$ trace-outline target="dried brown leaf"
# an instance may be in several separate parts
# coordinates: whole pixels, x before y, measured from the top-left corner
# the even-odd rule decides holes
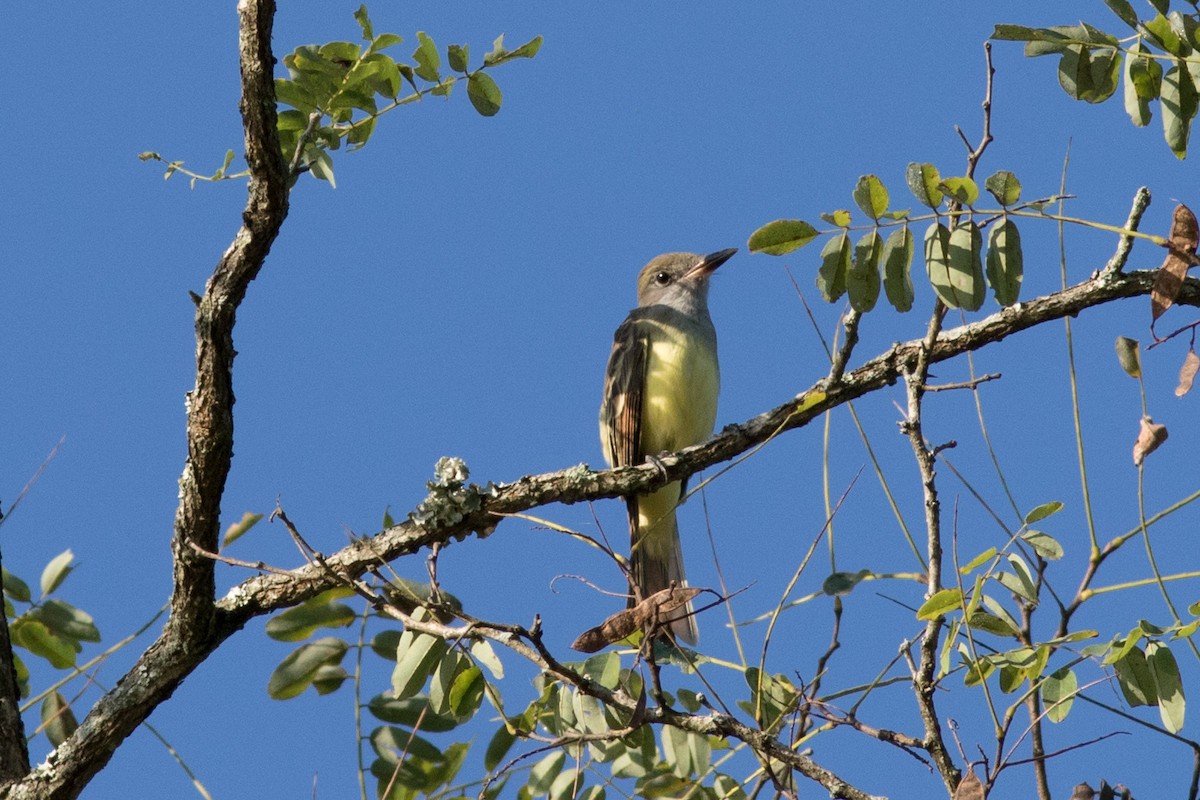
[[[981,781],[975,773],[970,765],[967,772],[962,778],[953,795],[953,800],[985,800],[986,796]]]
[[[596,652],[604,647],[623,640],[639,630],[652,630],[670,619],[671,613],[684,607],[703,591],[699,588],[683,587],[671,587],[655,593],[635,606],[609,616],[598,626],[581,633],[571,645],[572,649],[587,653]]]
[[[1191,263],[1190,257],[1195,254],[1200,235],[1196,217],[1187,206],[1180,204],[1175,208],[1169,239],[1169,251],[1156,276],[1151,295],[1152,309],[1152,321],[1157,320],[1175,301]]]
[[[1200,356],[1197,356],[1194,350],[1189,349],[1179,373],[1179,382],[1175,390],[1175,395],[1181,397],[1187,394],[1192,388],[1195,377],[1200,368]]]
[[[1140,466],[1146,457],[1161,445],[1169,436],[1165,425],[1157,424],[1149,417],[1145,415],[1140,422],[1140,432],[1133,448],[1133,457],[1135,465]]]

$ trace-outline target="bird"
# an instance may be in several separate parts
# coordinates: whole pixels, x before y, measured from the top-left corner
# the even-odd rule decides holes
[[[720,382],[716,332],[708,308],[709,281],[714,272],[737,252],[735,247],[705,255],[677,252],[657,256],[642,268],[637,279],[637,306],[616,330],[607,369],[599,419],[601,445],[609,467],[640,464],[659,455],[701,443],[710,437],[715,423]],[[665,588],[687,586],[676,513],[686,482],[675,481],[649,494],[626,498],[631,540],[631,605]],[[699,640],[691,602],[667,619],[674,637],[692,645]]]

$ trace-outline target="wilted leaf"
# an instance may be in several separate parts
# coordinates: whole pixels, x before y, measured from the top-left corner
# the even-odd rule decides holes
[[[940,188],[941,178],[934,164],[911,162],[906,169],[906,181],[910,190],[920,203],[934,209],[938,208],[943,201],[944,195]]]
[[[748,242],[748,246],[751,252],[759,252],[778,256],[791,252],[811,242],[819,234],[813,226],[803,220],[776,220],[761,227],[752,234]]]
[[[1140,419],[1140,431],[1133,449],[1133,457],[1135,465],[1140,466],[1146,457],[1161,445],[1168,437],[1168,432],[1164,425],[1154,423],[1150,417],[1145,416]]]
[[[860,177],[853,191],[852,195],[855,202],[866,215],[877,221],[887,210],[889,201],[888,192],[877,176],[871,174]]]
[[[881,285],[879,265],[882,248],[882,243],[878,232],[873,230],[864,235],[855,245],[851,267],[847,277],[847,291],[852,308],[862,314],[873,309],[877,301]]]
[[[953,794],[953,800],[985,800],[986,797],[982,783],[978,777],[974,772],[973,767],[969,765],[967,772],[960,781]]]
[[[1115,349],[1119,364],[1130,377],[1137,379],[1141,377],[1141,371],[1139,342],[1131,338],[1120,336],[1115,340]]]
[[[673,618],[671,613],[683,608],[693,599],[701,593],[702,589],[691,587],[672,587],[658,591],[637,605],[612,615],[599,625],[580,634],[570,646],[577,651],[591,653],[622,640],[640,630],[647,630]]]
[[[821,254],[821,262],[816,281],[817,288],[827,302],[835,302],[846,292],[847,280],[851,264],[851,244],[847,233],[843,233],[838,236],[831,238],[823,248]]]
[[[914,297],[913,285],[911,278],[911,264],[914,252],[914,241],[907,224],[891,233],[884,244],[882,253],[884,289],[889,302],[900,312],[906,312],[912,308]]]
[[[1199,237],[1196,217],[1187,206],[1180,204],[1174,209],[1172,225],[1169,236],[1168,253],[1156,275],[1151,294],[1152,312],[1152,322],[1158,319],[1175,302],[1190,265],[1188,257],[1195,254]]]
[[[1003,307],[1009,307],[1017,302],[1023,278],[1023,257],[1019,232],[1015,223],[1010,219],[1005,218],[991,229],[988,240],[987,263],[987,279],[992,288],[997,303]]]
[[[1179,382],[1175,390],[1175,395],[1181,397],[1187,394],[1191,389],[1198,370],[1200,370],[1200,357],[1198,357],[1194,350],[1189,349],[1179,373]]]

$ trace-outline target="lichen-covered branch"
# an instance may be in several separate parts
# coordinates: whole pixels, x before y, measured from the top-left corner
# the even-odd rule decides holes
[[[197,363],[195,388],[188,394],[187,461],[180,482],[180,498],[173,537],[174,583],[169,619],[163,631],[125,677],[92,708],[75,732],[43,763],[4,791],[5,798],[75,798],[123,741],[219,643],[228,630],[219,635],[214,624],[214,564],[190,547],[215,550],[219,528],[220,503],[232,456],[233,436],[233,330],[238,306],[261,267],[287,213],[288,187],[277,134],[271,35],[275,7],[273,0],[241,0],[238,6],[242,95],[241,108],[250,181],[242,225],[212,274],[196,310]]]

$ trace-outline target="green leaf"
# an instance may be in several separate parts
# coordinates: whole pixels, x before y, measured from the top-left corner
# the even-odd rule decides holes
[[[962,607],[963,597],[961,589],[955,588],[939,590],[922,604],[917,613],[917,618],[926,621],[935,619]]]
[[[906,170],[906,181],[910,190],[919,202],[932,209],[939,208],[945,196],[940,188],[941,180],[938,170],[933,164],[912,162],[908,166]]]
[[[238,522],[232,524],[226,529],[222,543],[222,548],[226,547],[241,537],[246,533],[258,522],[263,518],[263,514],[259,513],[254,513],[246,511]]]
[[[49,561],[41,574],[40,586],[43,598],[52,593],[58,588],[73,569],[72,563],[74,558],[72,550],[67,549]]]
[[[907,224],[890,234],[884,244],[882,253],[883,271],[883,284],[888,301],[900,312],[907,312],[913,307],[914,293],[911,277],[911,265],[914,253],[914,240]]]
[[[960,307],[969,311],[978,310],[982,305],[986,287],[981,256],[982,250],[982,238],[978,225],[972,221],[960,221],[959,225],[949,234],[949,273],[950,285],[955,301],[954,307]]]
[[[349,606],[331,601],[347,596],[348,589],[340,588],[326,591],[306,601],[300,605],[288,610],[269,620],[266,626],[266,634],[277,641],[293,642],[307,639],[319,629],[324,627],[333,628],[346,627],[356,619],[356,613]]]
[[[473,72],[468,79],[468,95],[471,102],[478,113],[486,117],[494,116],[500,109],[502,100],[501,91],[493,79],[485,72]]]
[[[924,258],[929,279],[932,287],[941,301],[949,307],[954,307],[957,301],[951,287],[949,259],[950,242],[950,230],[942,223],[934,223],[927,229],[924,239]]]
[[[45,602],[30,613],[28,617],[42,623],[55,635],[74,642],[86,641],[95,643],[101,641],[101,636],[91,616],[85,612],[61,600],[52,599]]]
[[[1127,25],[1136,30],[1138,26],[1138,17],[1131,4],[1126,0],[1104,0],[1105,4]]]
[[[1197,93],[1191,77],[1184,63],[1177,61],[1167,72],[1162,81],[1160,102],[1161,104],[1165,139],[1178,159],[1185,159],[1192,120],[1197,112]]]
[[[1076,677],[1073,671],[1064,667],[1054,672],[1044,680],[1041,687],[1043,703],[1046,709],[1046,716],[1052,722],[1057,723],[1063,721],[1070,712],[1078,686]]]
[[[1014,205],[1019,202],[1021,190],[1021,184],[1013,172],[1005,170],[999,170],[985,180],[985,187],[1001,205],[1006,206]]]
[[[989,547],[965,565],[959,569],[960,574],[965,575],[970,573],[985,563],[989,561],[997,555],[997,551],[995,547]]]
[[[440,638],[407,630],[402,635],[397,650],[397,663],[392,675],[392,686],[394,694],[401,699],[409,698],[417,694],[447,651],[448,645]]]
[[[371,41],[374,37],[373,28],[369,19],[367,7],[362,3],[354,13],[354,18],[359,23],[364,40]]]
[[[871,174],[860,177],[852,193],[854,201],[865,214],[876,221],[887,211],[889,201],[888,192],[877,176]]]
[[[824,580],[822,586],[822,592],[829,596],[847,596],[859,582],[873,575],[869,570],[864,569],[855,573],[845,572],[834,572]]]
[[[863,236],[855,246],[851,268],[847,276],[847,290],[851,306],[857,311],[864,313],[873,309],[878,299],[881,283],[879,266],[882,248],[881,239],[877,231],[871,231]]]
[[[336,188],[336,183],[333,171],[332,160],[328,152],[324,150],[320,150],[315,153],[315,157],[307,163],[314,177],[329,182],[332,188]]]
[[[1178,733],[1182,728],[1185,720],[1185,701],[1182,681],[1175,658],[1169,648],[1161,642],[1151,641],[1146,645],[1146,658],[1147,664],[1156,684],[1160,717],[1165,728],[1172,734]]]
[[[476,662],[486,667],[495,680],[501,680],[504,676],[504,671],[502,663],[489,642],[483,639],[479,639],[472,642],[469,649],[471,655]]]
[[[530,796],[537,796],[547,794],[554,780],[561,771],[564,764],[566,755],[565,751],[560,749],[549,753],[530,769],[529,777],[526,783]]]
[[[1012,637],[1016,635],[1016,631],[1014,627],[1001,618],[986,611],[978,610],[971,615],[969,621],[969,627],[976,631],[982,631],[1004,637]]]
[[[1140,648],[1132,647],[1123,657],[1113,663],[1119,684],[1126,701],[1131,706],[1152,706],[1158,704],[1157,686],[1144,654]]]
[[[848,233],[843,233],[830,239],[821,252],[821,264],[816,281],[817,288],[824,299],[828,302],[835,302],[846,292],[847,280],[851,263],[851,246]]]
[[[366,52],[368,54],[374,54],[379,53],[385,49],[401,44],[403,42],[403,38],[397,34],[384,32],[378,35],[371,42]]]
[[[1131,378],[1138,379],[1142,376],[1140,358],[1139,341],[1128,337],[1120,336],[1115,340],[1115,349],[1119,365]]]
[[[327,695],[339,689],[349,676],[345,669],[339,665],[330,665],[326,664],[318,668],[314,674],[312,684],[319,695]]]
[[[54,691],[46,696],[41,705],[40,712],[42,730],[46,735],[53,747],[57,747],[65,741],[78,727],[78,722],[67,699],[60,692]]]
[[[451,685],[448,697],[450,712],[457,717],[465,719],[474,715],[481,705],[486,685],[486,681],[481,670],[477,666],[471,665],[456,675]]]
[[[832,212],[821,212],[820,219],[838,227],[848,227],[851,223],[851,214],[849,210],[843,209],[839,209]]]
[[[44,624],[35,620],[26,618],[16,621],[11,627],[11,635],[14,644],[25,648],[35,655],[47,661],[56,669],[65,669],[75,666],[76,656],[80,649],[78,643],[55,634]]]
[[[1018,301],[1023,277],[1023,255],[1018,227],[1011,219],[1005,218],[991,228],[989,233],[986,263],[987,282],[991,285],[996,302],[1003,307],[1010,307]]]
[[[1147,58],[1144,54],[1149,52],[1139,40],[1125,56],[1123,77],[1124,81],[1124,108],[1134,124],[1138,126],[1146,126],[1152,117],[1150,101],[1161,96],[1162,68],[1156,59]]]
[[[499,766],[516,741],[515,732],[506,724],[502,724],[497,730],[489,742],[484,755],[484,767],[487,772],[492,772]]]
[[[1036,507],[1025,515],[1024,522],[1027,526],[1040,521],[1060,512],[1064,508],[1064,504],[1060,501],[1055,500],[1044,503]]]
[[[450,69],[459,72],[467,72],[469,63],[469,45],[464,45],[450,44],[447,49],[447,59]]]
[[[760,252],[777,256],[786,254],[806,245],[818,236],[816,229],[807,222],[800,220],[781,220],[768,223],[757,230],[749,237],[748,246],[751,252]]]
[[[1108,99],[1115,92],[1121,63],[1119,50],[1108,48],[1098,48],[1094,49],[1081,45],[1075,45],[1064,49],[1060,62],[1058,74],[1061,87],[1073,98],[1091,103],[1098,103]]]
[[[0,578],[2,578],[3,592],[5,595],[19,602],[30,602],[32,598],[31,592],[29,586],[20,578],[6,569],[0,567]]]
[[[1142,27],[1150,35],[1153,41],[1169,54],[1178,57],[1187,55],[1187,47],[1164,14],[1161,10],[1153,19],[1143,22]]]
[[[327,637],[301,646],[287,656],[272,673],[268,682],[268,695],[274,699],[288,699],[298,696],[311,684],[322,666],[339,664],[348,649],[348,644],[343,640],[331,637]]]
[[[497,65],[516,58],[533,58],[540,49],[543,41],[543,36],[537,36],[511,52],[503,47],[503,34],[496,38],[493,44],[493,49],[484,55],[484,65],[489,67]]]
[[[452,717],[435,713],[427,696],[419,696],[405,699],[401,699],[381,694],[371,699],[368,704],[368,709],[372,715],[384,722],[420,729],[429,733],[447,732],[458,726],[459,722]]]
[[[1036,530],[1029,530],[1021,534],[1021,538],[1029,544],[1041,558],[1052,561],[1061,559],[1064,554],[1063,546],[1049,534]]]
[[[412,56],[417,65],[414,71],[417,76],[430,83],[438,83],[440,79],[440,69],[441,61],[435,42],[423,31],[417,31],[418,46]]]
[[[978,186],[974,180],[965,176],[957,176],[943,179],[939,185],[941,189],[962,205],[971,206],[977,201],[979,193]]]

